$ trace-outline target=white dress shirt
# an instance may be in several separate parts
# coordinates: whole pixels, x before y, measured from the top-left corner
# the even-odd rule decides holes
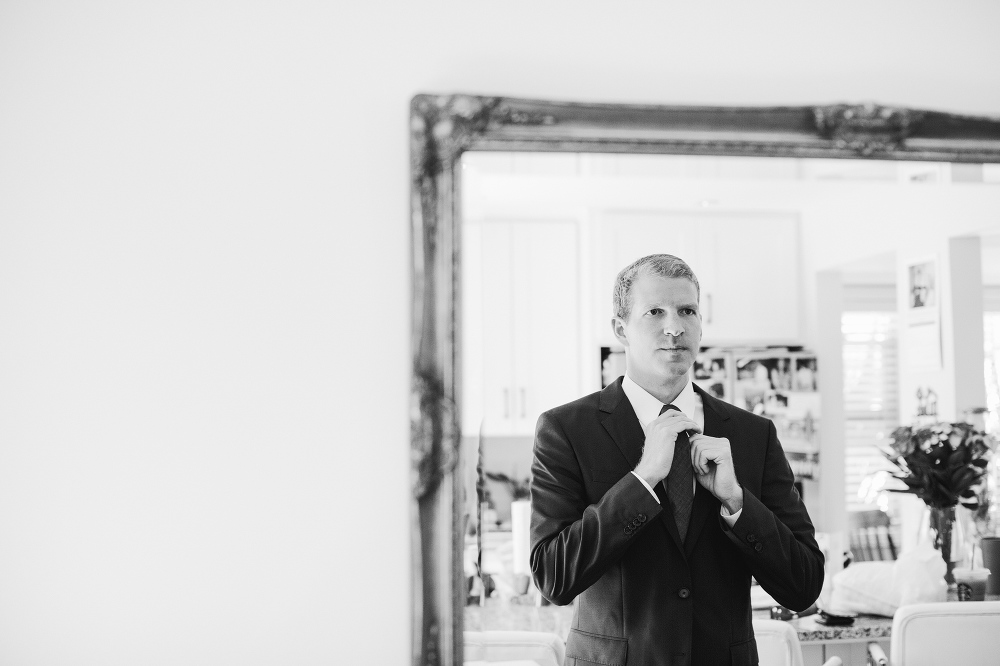
[[[622,386],[624,392],[638,418],[644,432],[649,424],[659,416],[664,404],[640,386],[626,374],[623,379]],[[694,392],[692,382],[688,380],[680,393],[671,403],[703,429],[704,425],[704,408],[700,396]],[[723,504],[720,511],[721,515],[731,528],[741,515],[742,509],[730,515]],[[647,489],[659,504],[659,500],[654,490],[646,481],[633,471],[632,473]],[[695,478],[692,493],[697,490],[697,478]]]

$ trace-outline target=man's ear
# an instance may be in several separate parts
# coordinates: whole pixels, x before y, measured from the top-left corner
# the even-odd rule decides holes
[[[628,341],[625,332],[625,328],[624,321],[617,317],[613,317],[611,321],[612,330],[616,338],[624,347],[628,347]]]

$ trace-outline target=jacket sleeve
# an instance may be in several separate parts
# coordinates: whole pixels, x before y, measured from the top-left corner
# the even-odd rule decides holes
[[[804,610],[816,601],[821,591],[824,577],[824,558],[815,539],[815,531],[801,498],[794,485],[794,477],[778,439],[774,424],[769,422],[765,460],[760,497],[755,496],[744,488],[743,512],[731,529],[720,520],[729,537],[739,548],[751,572],[760,584],[779,604],[793,610]]]
[[[544,597],[556,605],[566,605],[600,578],[612,565],[620,560],[638,534],[649,526],[662,509],[657,501],[633,474],[627,473],[613,484],[608,481],[607,489],[595,504],[588,500],[588,481],[593,494],[597,490],[591,479],[586,479],[573,446],[556,416],[550,411],[540,417],[536,430],[531,485],[531,566],[534,582]]]

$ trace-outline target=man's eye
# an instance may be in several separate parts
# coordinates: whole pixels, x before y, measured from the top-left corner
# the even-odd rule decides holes
[[[654,316],[658,316],[664,312],[661,308],[653,308],[646,313]]]
[[[681,311],[686,315],[688,315],[693,316],[697,314],[697,311],[691,308],[686,308]]]

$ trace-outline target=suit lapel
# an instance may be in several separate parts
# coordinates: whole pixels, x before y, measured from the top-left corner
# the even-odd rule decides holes
[[[697,484],[690,523],[684,544],[684,550],[687,555],[691,554],[706,523],[719,514],[721,503],[703,486]],[[701,398],[703,406],[704,422],[704,435],[715,437],[726,436],[722,433],[726,428],[723,422],[729,419],[724,403],[707,394],[695,384],[694,389]]]
[[[694,383],[693,389],[701,398],[703,406],[704,420],[704,433],[709,436],[717,437],[719,432],[725,428],[724,422],[730,420],[729,409],[733,408],[726,403],[708,394]]]
[[[627,399],[621,387],[621,377],[617,381],[605,388],[600,397],[600,408],[603,413],[600,418],[602,424],[628,462],[630,469],[634,469],[638,464],[641,457],[645,436],[640,423],[631,404]]]
[[[601,420],[602,424],[630,465],[630,469],[634,469],[640,462],[645,435],[632,406],[621,387],[621,377],[617,381],[605,388],[600,397]],[[683,553],[683,548],[673,515],[673,508],[663,489],[659,486],[656,493],[664,509],[660,514],[660,521],[671,537],[678,549]]]

